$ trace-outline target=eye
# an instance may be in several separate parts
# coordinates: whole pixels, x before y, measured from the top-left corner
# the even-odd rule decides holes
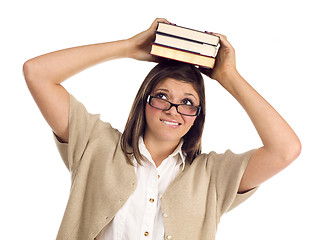
[[[182,100],[182,103],[186,105],[192,105],[190,106],[194,105],[192,100],[187,98],[186,98]]]
[[[160,98],[158,99],[163,99],[167,100],[168,96],[167,98],[167,94],[160,92],[156,94],[155,93],[155,97]]]

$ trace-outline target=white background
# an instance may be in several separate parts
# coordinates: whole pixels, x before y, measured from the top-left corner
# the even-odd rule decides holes
[[[236,50],[238,71],[288,122],[300,138],[303,148],[302,154],[293,164],[264,184],[255,195],[236,209],[222,217],[217,236],[221,240],[244,239],[248,240],[319,239],[320,209],[319,185],[320,181],[319,136],[320,132],[319,97],[320,39],[319,32],[320,20],[317,1],[272,0],[266,1],[233,0],[215,1],[145,1],[84,1],[66,0],[46,1],[42,0],[16,1],[3,1],[0,5],[1,34],[0,55],[1,152],[0,183],[0,239],[55,239],[67,202],[70,185],[70,177],[55,147],[51,131],[34,102],[25,84],[22,72],[23,63],[30,58],[55,50],[81,45],[117,40],[130,37],[146,29],[156,17],[164,17],[176,24],[191,28],[222,33],[226,35]],[[63,83],[67,90],[85,104],[90,113],[101,113],[101,118],[122,131],[134,97],[144,77],[155,64],[126,59],[121,59],[102,64],[81,73]],[[205,78],[207,101],[207,116],[202,151],[224,152],[228,147],[237,153],[261,146],[261,142],[252,124],[241,106],[215,81]]]

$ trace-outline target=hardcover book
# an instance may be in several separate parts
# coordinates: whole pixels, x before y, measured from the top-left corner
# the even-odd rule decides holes
[[[178,49],[190,51],[196,53],[203,55],[214,57],[215,57],[217,50],[215,46],[200,42],[190,40],[186,40],[182,38],[176,37],[172,37],[171,35],[159,34],[160,33],[156,34],[156,38],[154,43],[165,46],[177,48]]]
[[[179,26],[175,25],[167,24],[168,23],[159,22],[158,25],[157,32],[164,33],[170,35],[184,38],[188,39],[192,39],[192,40],[209,44],[216,46],[218,46],[220,40],[219,36],[214,35],[204,32],[192,29]]]
[[[213,68],[215,63],[215,57],[218,51],[219,44],[220,40],[219,36],[187,28],[160,22],[156,31],[156,37],[154,42],[153,42],[150,54],[157,56],[175,60],[180,61],[207,68]]]
[[[151,54],[153,55],[175,60],[188,63],[207,68],[213,68],[215,63],[215,58],[190,52],[177,49],[164,46],[155,44],[153,44],[152,47]]]

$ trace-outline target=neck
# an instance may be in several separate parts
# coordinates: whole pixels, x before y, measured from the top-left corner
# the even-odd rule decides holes
[[[149,139],[149,138],[145,136],[144,139],[144,143],[152,158],[155,163],[156,167],[158,167],[162,162],[165,159],[171,154],[172,154],[178,145],[180,141],[176,142],[164,141],[157,140],[157,141]]]

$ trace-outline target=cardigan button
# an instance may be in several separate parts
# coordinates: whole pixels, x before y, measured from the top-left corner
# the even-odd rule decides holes
[[[173,239],[171,235],[167,235],[166,238],[168,240],[172,240]]]
[[[169,216],[165,213],[163,213],[163,217],[165,217],[165,218]]]

